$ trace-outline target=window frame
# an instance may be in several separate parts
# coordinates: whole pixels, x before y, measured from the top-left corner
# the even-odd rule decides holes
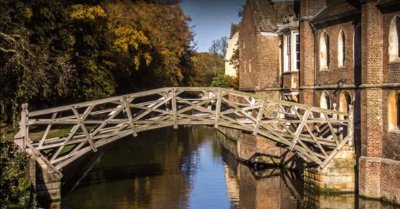
[[[389,26],[388,37],[388,54],[389,62],[400,62],[400,16],[394,16],[390,22]]]
[[[325,70],[329,70],[330,64],[330,45],[329,34],[325,31],[323,31],[320,36],[319,47],[319,68],[321,71]],[[325,59],[323,63],[322,61],[323,55],[325,55]],[[325,51],[322,50],[324,47]],[[323,54],[324,52],[325,54]]]
[[[345,35],[343,30],[340,30],[338,36],[338,43],[337,41],[338,47],[337,51],[338,53],[338,57],[337,55],[338,63],[338,67],[341,68],[345,67],[346,65],[346,40]]]

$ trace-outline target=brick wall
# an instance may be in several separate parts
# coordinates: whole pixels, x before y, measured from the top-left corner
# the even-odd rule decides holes
[[[283,73],[282,76],[282,87],[285,89],[291,89],[300,87],[298,85],[299,80],[298,79],[298,76],[299,78],[298,72],[290,72],[288,73]]]
[[[400,63],[399,61],[395,62],[389,62],[388,50],[389,46],[388,39],[389,33],[390,23],[395,16],[400,16],[400,12],[394,12],[396,13],[384,14],[383,18],[383,22],[387,24],[383,24],[383,30],[384,34],[383,39],[384,50],[383,59],[383,63],[384,67],[383,68],[384,82],[387,83],[398,83],[400,80]]]
[[[359,171],[360,195],[379,198],[383,197],[387,200],[399,203],[400,191],[400,184],[398,180],[400,177],[400,158],[399,153],[400,143],[398,139],[400,138],[400,133],[388,131],[388,97],[389,93],[392,89],[379,88],[379,84],[395,82],[399,81],[399,63],[389,63],[388,54],[388,39],[389,23],[392,17],[400,13],[383,14],[376,6],[374,1],[368,1],[362,5],[362,45],[363,49],[362,54],[362,84],[377,84],[377,87],[369,87],[362,89],[361,98],[361,156],[359,162]]]
[[[239,32],[239,43],[240,57],[239,62],[240,60],[239,73],[239,84],[240,88],[254,88],[256,85],[256,80],[254,76],[255,69],[257,65],[256,61],[258,57],[257,52],[257,48],[255,47],[257,44],[257,38],[256,36],[257,32],[255,24],[253,21],[253,16],[252,12],[248,6],[246,6],[243,12],[243,16],[242,21],[240,25]]]
[[[314,84],[314,41],[312,29],[308,21],[301,21],[300,24],[300,83],[301,81],[300,86],[313,86]]]
[[[319,41],[322,33],[325,32],[328,34],[329,38],[330,52],[330,62],[328,70],[320,70],[319,67],[319,59],[317,59],[317,71],[316,82],[318,86],[325,85],[337,85],[337,81],[341,79],[345,79],[347,84],[354,84],[354,77],[355,73],[354,68],[354,38],[354,22],[345,22],[347,23],[338,24],[325,28],[317,30],[318,37],[317,52],[319,53]],[[338,62],[338,42],[340,30],[344,32],[345,42],[345,62],[343,67],[339,67]],[[315,57],[319,57],[318,53]]]
[[[257,43],[256,47],[257,51],[257,66],[254,67],[254,76],[260,89],[273,88],[280,88],[280,65],[279,61],[280,53],[280,41],[278,36],[264,36],[260,34],[257,37]]]
[[[314,100],[313,97],[314,94],[312,89],[302,89],[302,87],[314,87],[314,35],[308,19],[309,17],[313,15],[318,11],[325,5],[325,1],[319,1],[301,0],[300,3],[300,40],[300,60],[299,83],[300,89],[299,102],[305,104],[312,105]]]
[[[383,114],[382,116],[384,125],[383,128],[383,155],[382,157],[386,158],[400,161],[400,152],[399,154],[400,146],[400,131],[396,130],[389,131],[388,124],[389,119],[388,116],[388,99],[389,95],[392,90],[391,89],[383,91]]]
[[[323,8],[326,6],[326,0],[300,0],[300,15],[301,17],[308,16],[313,16]]]

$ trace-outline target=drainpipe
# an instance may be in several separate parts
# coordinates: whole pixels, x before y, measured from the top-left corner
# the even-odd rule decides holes
[[[317,29],[314,24],[313,25],[310,21],[310,26],[311,26],[314,38],[314,78],[313,95],[313,106],[317,104],[315,102],[316,90],[315,90],[317,83],[316,81],[317,77],[317,53],[317,42],[318,44],[317,37]]]

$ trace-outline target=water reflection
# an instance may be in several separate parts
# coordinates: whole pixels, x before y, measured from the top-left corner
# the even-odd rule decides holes
[[[354,205],[360,205],[359,209],[380,208],[389,208],[381,204],[365,202],[356,203],[354,195],[340,196],[326,196],[305,192],[301,175],[284,170],[276,169],[269,169],[257,171],[237,162],[232,152],[235,152],[235,144],[210,128],[206,127],[188,127],[177,130],[169,129],[162,129],[140,134],[138,138],[128,138],[120,140],[101,149],[96,153],[84,158],[64,170],[66,180],[63,189],[62,208],[66,207],[74,209],[87,208],[99,209],[104,208],[130,209],[143,208],[157,209],[170,208],[177,209],[181,208],[200,209],[214,208],[221,209],[227,208],[236,209],[280,209],[315,208],[359,208]]]

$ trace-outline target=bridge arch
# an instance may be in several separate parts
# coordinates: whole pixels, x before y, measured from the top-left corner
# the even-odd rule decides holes
[[[176,128],[180,125],[210,125],[216,128],[220,126],[237,129],[267,138],[285,146],[296,153],[307,162],[314,163],[323,168],[336,154],[345,145],[352,142],[352,131],[346,131],[345,135],[341,131],[345,129],[351,129],[352,113],[349,113],[309,106],[302,104],[280,100],[270,99],[257,95],[235,91],[231,89],[204,87],[175,87],[171,88],[163,88],[103,99],[30,112],[25,104],[21,113],[20,130],[15,138],[15,142],[25,151],[29,153],[45,166],[62,176],[61,169],[81,156],[111,142],[130,135],[136,136],[140,132],[165,127],[172,127]],[[318,118],[320,114],[340,116],[331,118]],[[322,132],[320,127],[324,127]]]

